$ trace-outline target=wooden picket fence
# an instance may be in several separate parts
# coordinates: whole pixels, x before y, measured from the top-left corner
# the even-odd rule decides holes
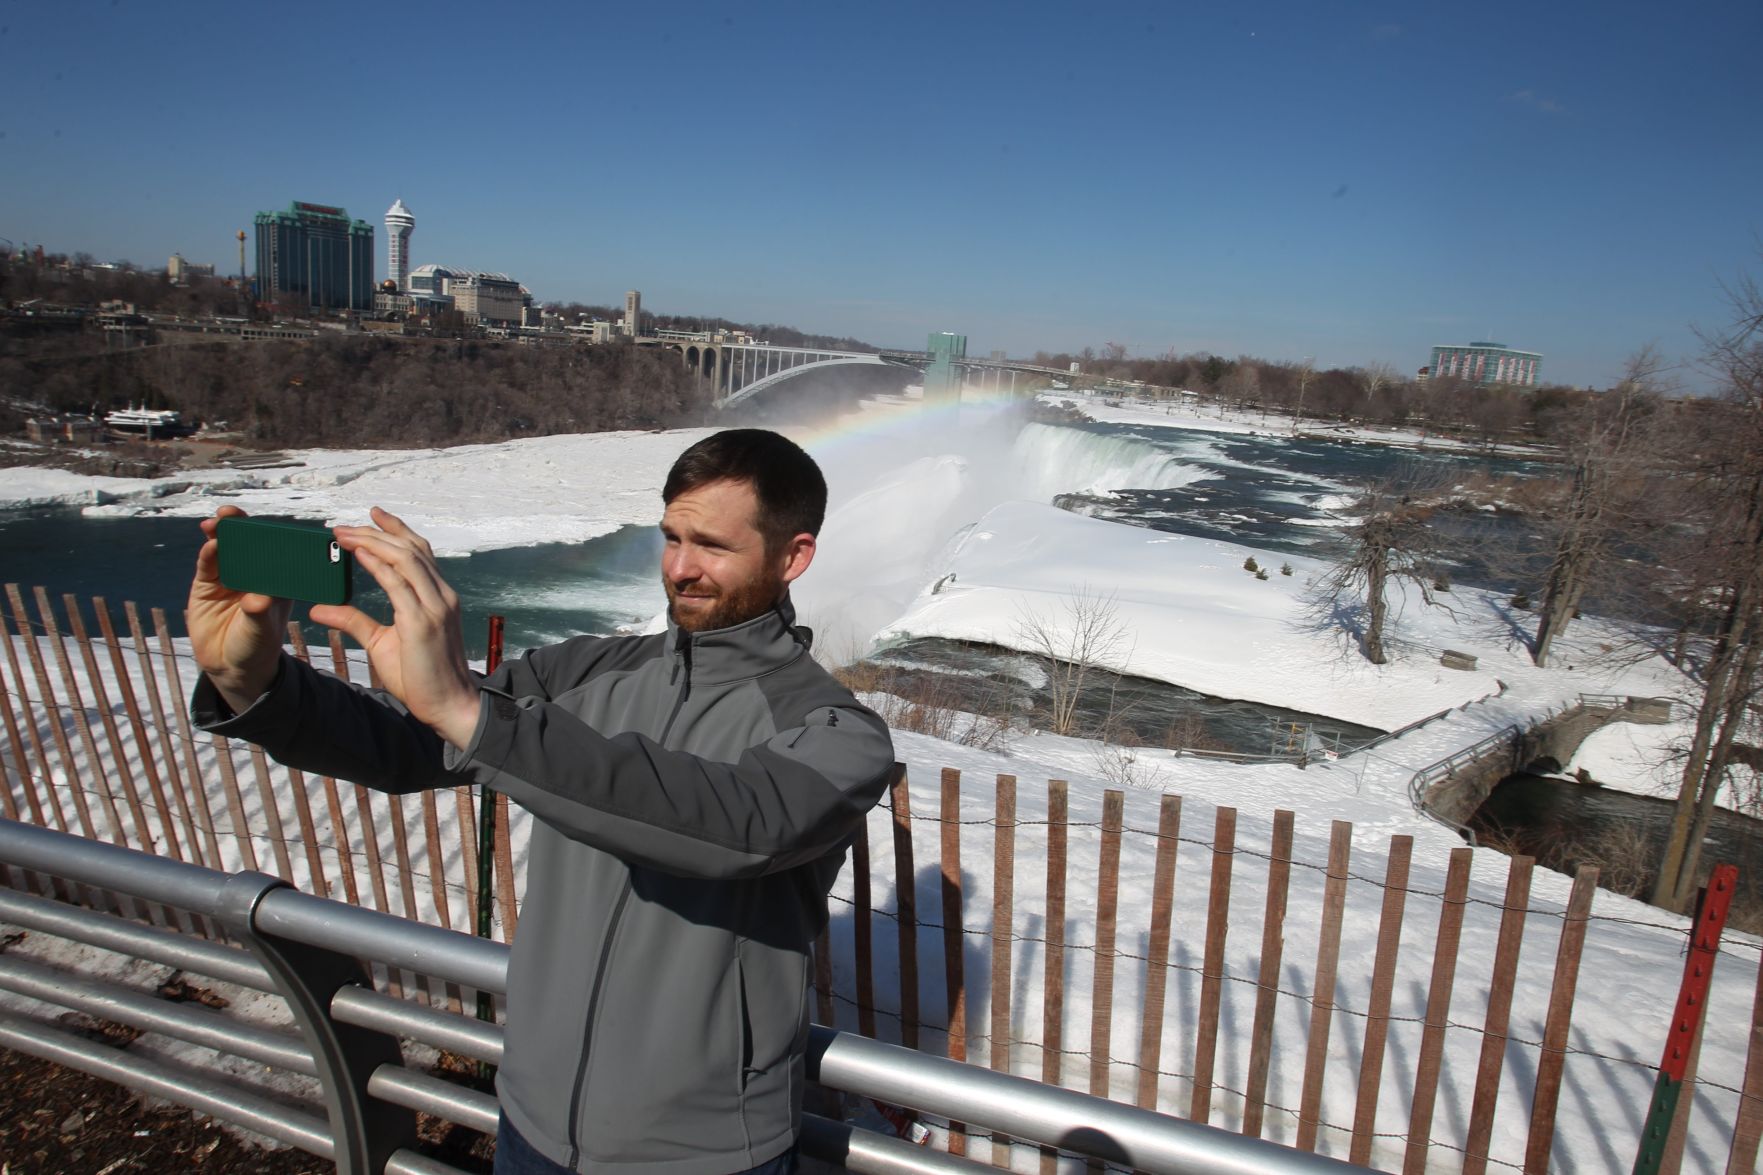
[[[1236,859],[1236,810],[1218,806],[1210,842],[1199,842],[1210,859],[1204,898],[1203,959],[1190,1069],[1183,1073],[1164,1070],[1165,1005],[1182,811],[1181,796],[1160,795],[1147,947],[1142,956],[1117,949],[1125,793],[1111,789],[1103,794],[1096,872],[1080,875],[1096,892],[1088,1050],[1065,1048],[1067,956],[1065,905],[1071,878],[1069,788],[1061,779],[1047,781],[1044,966],[1039,1042],[1012,1040],[1012,942],[1021,940],[1012,898],[1016,883],[1017,779],[997,776],[992,851],[989,1003],[983,1060],[969,1055],[968,1001],[975,995],[963,970],[962,829],[966,823],[959,771],[941,772],[941,958],[949,1021],[939,1026],[947,1056],[1012,1070],[1012,1044],[1029,1043],[1039,1052],[1041,1080],[1119,1098],[1111,1070],[1123,1063],[1112,1051],[1117,964],[1130,958],[1146,967],[1138,1013],[1134,1103],[1208,1123],[1214,1112],[1225,960]],[[1292,1146],[1316,1151],[1329,1061],[1353,828],[1347,821],[1333,821],[1310,993],[1284,993],[1280,986],[1294,841],[1294,815],[1275,812],[1267,869],[1246,1087],[1239,1091],[1241,1132],[1260,1137],[1266,1126],[1275,1016],[1282,994],[1310,1005],[1301,1093]],[[897,999],[883,1015],[896,1021],[901,1042],[921,1048],[918,997],[922,927],[911,886],[899,890],[897,909],[879,912],[870,898],[871,857],[868,830],[854,844],[854,1027],[865,1035],[877,1035],[877,986],[898,979]],[[1409,879],[1412,837],[1390,837],[1372,978],[1347,1159],[1363,1165],[1371,1161]],[[1486,1170],[1529,897],[1533,861],[1515,857],[1508,875],[1469,1125],[1461,1146],[1464,1172]],[[1402,1170],[1425,1170],[1473,850],[1452,851],[1442,900]],[[1581,954],[1596,887],[1596,870],[1587,868],[1576,879],[1562,922],[1524,1169],[1547,1170]],[[903,776],[890,790],[893,878],[915,876],[910,790]],[[834,1024],[839,1000],[828,961],[835,953],[824,935],[818,953],[818,1019]],[[876,970],[873,924],[878,915],[896,923],[898,966]],[[1159,1087],[1161,1078],[1180,1078],[1189,1091],[1173,1108]],[[1010,1166],[1011,1140],[993,1135],[989,1157],[998,1166]],[[968,1140],[961,1123],[948,1124],[948,1147],[967,1154]],[[1082,1080],[1073,1082],[1064,1060],[1075,1052],[1086,1065]],[[1042,1171],[1051,1175],[1057,1152],[1042,1147]]]
[[[1007,774],[976,793],[953,768],[915,784],[901,767],[887,799],[856,838],[813,964],[819,1021],[1362,1163],[1397,1162],[1405,1173],[1456,1161],[1466,1173],[1501,1166],[1548,1170],[1568,1059],[1583,1056],[1650,1087],[1660,1040],[1639,1041],[1644,1059],[1595,1055],[1569,1041],[1596,886],[1595,870],[1581,870],[1564,907],[1531,904],[1532,861],[1511,858],[1499,899],[1472,893],[1473,849],[1452,850],[1441,887],[1413,883],[1413,838],[1398,834],[1354,863],[1352,825],[1333,821],[1324,860],[1306,860],[1292,812],[1276,812],[1266,846],[1239,844],[1237,811],[1219,806],[1201,835],[1184,833],[1181,797],[1117,791],[1076,795],[1059,779],[1025,791]],[[121,629],[104,599],[81,602],[7,585],[1,618],[4,815],[214,868],[270,871],[310,892],[467,932],[477,924],[480,869],[493,873],[496,934],[515,934],[526,815],[500,798],[489,852],[476,842],[477,798],[469,788],[399,797],[272,764],[259,749],[192,730],[186,700],[195,670],[160,611],[123,604]],[[1763,975],[1761,967],[1744,1072],[1700,1077],[1702,1093],[1730,1100],[1728,1172],[1754,1169],[1763,1121]],[[1530,1066],[1522,1162],[1495,1157],[1496,1130],[1513,1135],[1512,1058]],[[938,1123],[949,1151],[969,1154],[983,1140],[995,1165],[1010,1166],[1020,1144],[996,1135],[978,1141],[959,1123]],[[456,1006],[471,996],[414,975],[386,975],[389,990]],[[1321,908],[1292,916],[1293,870],[1321,872]],[[1473,1033],[1474,1079],[1445,1082],[1449,1042]],[[1491,942],[1492,969],[1459,982],[1464,934]],[[1376,894],[1375,940],[1357,940],[1371,920],[1346,918],[1353,885]],[[1694,1095],[1685,1092],[1664,1171],[1681,1165]],[[343,677],[372,677],[333,637],[325,666]],[[1433,915],[1429,935],[1403,935],[1420,903]],[[313,658],[295,625],[289,629],[295,655]],[[1391,1073],[1396,1056],[1411,1066],[1405,1082]],[[1041,1170],[1051,1173],[1056,1152],[1042,1149]],[[1516,1026],[1541,1019],[1533,1040]],[[1137,900],[1121,902],[1123,873]],[[1619,1115],[1639,1121],[1645,1100]],[[1462,991],[1480,995],[1471,1017]]]

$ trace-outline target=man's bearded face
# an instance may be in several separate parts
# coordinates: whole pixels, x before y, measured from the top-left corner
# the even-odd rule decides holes
[[[683,631],[698,632],[729,627],[758,617],[778,602],[784,594],[783,559],[770,555],[757,524],[758,501],[752,484],[744,481],[722,480],[682,492],[667,505],[661,525],[665,543],[662,564],[662,577],[672,619]]]

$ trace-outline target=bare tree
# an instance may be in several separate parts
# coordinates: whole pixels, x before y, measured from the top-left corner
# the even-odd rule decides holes
[[[1399,381],[1398,373],[1393,366],[1385,362],[1378,361],[1366,365],[1357,372],[1367,405],[1374,401],[1381,390]]]
[[[1483,388],[1466,405],[1466,416],[1469,424],[1480,433],[1484,448],[1491,452],[1497,440],[1511,431],[1527,415],[1518,394],[1513,388],[1496,385]]]
[[[1651,897],[1656,905],[1685,910],[1699,881],[1701,849],[1719,789],[1738,753],[1740,735],[1757,726],[1758,670],[1763,647],[1763,291],[1750,278],[1728,292],[1734,308],[1734,326],[1724,334],[1705,337],[1708,362],[1719,375],[1725,395],[1698,416],[1686,482],[1701,506],[1692,599],[1709,602],[1710,630],[1699,671],[1700,695],[1672,822]]]
[[[1541,600],[1541,613],[1533,646],[1533,661],[1544,667],[1553,642],[1576,615],[1584,593],[1593,578],[1610,565],[1615,546],[1636,527],[1638,507],[1645,501],[1644,486],[1651,455],[1647,426],[1657,407],[1656,385],[1663,362],[1649,345],[1628,360],[1623,379],[1604,401],[1586,407],[1568,449],[1572,470]]]
[[[1296,368],[1298,389],[1291,432],[1296,436],[1302,420],[1305,393],[1314,373],[1314,357],[1306,356]]]
[[[1361,496],[1350,510],[1358,519],[1345,533],[1349,545],[1339,563],[1317,583],[1315,600],[1333,616],[1360,605],[1364,616],[1359,640],[1367,661],[1381,665],[1388,661],[1384,634],[1390,611],[1389,592],[1393,585],[1414,584],[1426,605],[1445,606],[1436,598],[1434,585],[1439,582],[1436,533],[1428,525],[1437,507],[1437,494],[1422,489],[1412,477],[1376,485]]]
[[[1260,374],[1256,363],[1246,360],[1239,360],[1219,381],[1219,390],[1223,395],[1235,401],[1238,408],[1258,398],[1260,386]]]
[[[1062,735],[1077,735],[1077,715],[1083,689],[1093,669],[1118,667],[1130,652],[1129,634],[1113,593],[1101,593],[1084,585],[1064,599],[1061,607],[1051,612],[1024,608],[1013,629],[1020,647],[1048,660],[1050,706],[1049,731]]]

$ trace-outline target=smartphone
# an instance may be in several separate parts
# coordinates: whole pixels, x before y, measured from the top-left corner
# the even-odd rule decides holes
[[[341,549],[329,527],[311,524],[234,516],[218,519],[217,532],[220,582],[232,590],[325,604],[345,604],[351,599],[353,559],[350,553]]]

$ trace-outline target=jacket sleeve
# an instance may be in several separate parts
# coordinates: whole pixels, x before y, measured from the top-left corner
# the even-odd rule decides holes
[[[205,675],[198,676],[191,700],[192,720],[200,730],[253,742],[283,765],[400,794],[467,782],[448,773],[443,758],[444,741],[391,694],[344,681],[284,652],[273,685],[246,710],[234,714]],[[481,684],[501,692],[548,698],[547,683],[557,660],[573,660],[583,669],[594,660],[595,638],[582,638],[505,663]]]
[[[631,863],[682,876],[710,879],[746,878],[788,869],[841,849],[888,785],[893,769],[893,750],[885,723],[849,697],[816,708],[799,724],[745,750],[736,762],[727,763],[665,748],[649,737],[633,733],[603,736],[568,711],[538,698],[513,698],[486,690],[476,734],[464,752],[447,748],[450,769],[505,794],[568,837],[598,847]]]

